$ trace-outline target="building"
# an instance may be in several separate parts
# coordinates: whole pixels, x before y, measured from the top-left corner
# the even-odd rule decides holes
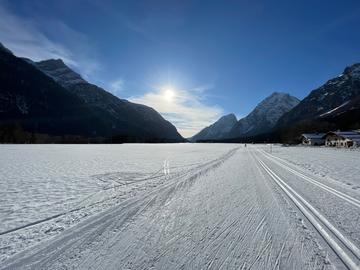
[[[324,139],[325,133],[305,133],[307,134],[302,134],[301,138],[303,146],[304,145],[308,145],[317,146],[324,145],[325,143],[325,137]]]
[[[358,131],[335,131],[333,132],[329,132],[323,137],[325,140],[325,144],[326,146],[337,147],[359,147],[360,145],[360,132]]]

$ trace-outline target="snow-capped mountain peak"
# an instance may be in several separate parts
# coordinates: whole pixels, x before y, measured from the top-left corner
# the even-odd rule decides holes
[[[290,94],[279,92],[274,92],[269,96],[259,103],[251,113],[244,118],[240,119],[230,132],[229,137],[234,137],[251,136],[267,132],[271,130],[276,124],[279,119],[286,113],[295,107],[300,101],[295,97],[288,95]]]
[[[275,125],[279,118],[286,112],[296,106],[299,102],[298,98],[293,97],[286,93],[278,92],[274,92],[257,105],[253,111],[249,114],[250,118],[252,116],[262,117],[272,125]]]

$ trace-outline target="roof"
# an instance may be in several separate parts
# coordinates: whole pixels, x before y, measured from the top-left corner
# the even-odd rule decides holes
[[[334,132],[329,132],[323,137],[326,137],[328,135],[336,135],[343,138],[352,140],[358,142],[360,142],[360,132],[356,131],[332,131]]]
[[[301,135],[307,139],[323,139],[323,138],[325,134],[326,133],[305,133]]]

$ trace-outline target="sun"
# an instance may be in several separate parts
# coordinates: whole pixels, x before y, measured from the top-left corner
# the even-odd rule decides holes
[[[174,88],[168,87],[164,89],[163,94],[164,99],[169,102],[172,102],[175,96],[175,91],[172,89]]]

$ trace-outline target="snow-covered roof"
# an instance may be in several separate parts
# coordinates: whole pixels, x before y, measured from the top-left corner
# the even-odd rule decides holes
[[[326,133],[305,133],[301,135],[307,139],[323,139],[323,138],[325,134]]]
[[[360,142],[360,132],[356,131],[332,131],[334,132],[329,132],[323,137],[326,137],[328,135],[336,135],[343,138],[352,140],[358,142]]]

